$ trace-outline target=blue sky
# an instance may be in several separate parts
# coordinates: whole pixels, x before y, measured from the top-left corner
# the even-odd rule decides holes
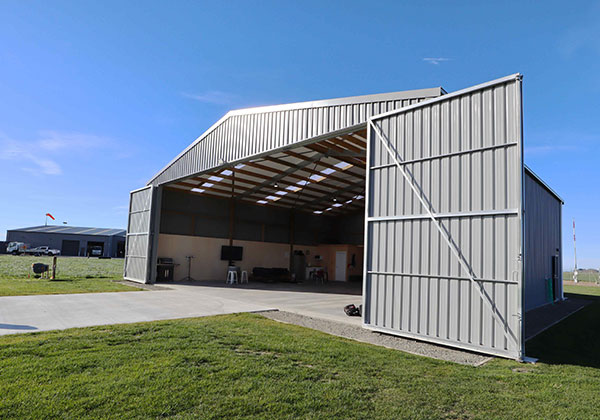
[[[573,265],[570,229],[572,217],[577,219],[579,267],[600,266],[599,170],[600,58],[600,2],[591,2],[407,2],[322,1],[274,2],[28,1],[0,2],[0,240],[7,229],[42,224],[47,211],[75,226],[125,227],[129,191],[144,185],[151,176],[231,108],[441,86],[449,92],[516,72],[524,73],[524,99],[526,162],[564,198],[563,225],[565,268]]]

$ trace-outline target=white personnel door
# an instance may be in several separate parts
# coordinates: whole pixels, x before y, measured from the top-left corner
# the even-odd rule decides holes
[[[335,258],[335,281],[346,281],[346,277],[347,255],[347,251],[336,251]]]

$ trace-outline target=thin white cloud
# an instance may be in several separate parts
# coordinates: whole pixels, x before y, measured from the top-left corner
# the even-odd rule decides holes
[[[195,100],[204,103],[220,105],[226,105],[234,103],[238,100],[238,96],[233,94],[221,91],[216,90],[198,94],[184,92],[180,94],[187,98]]]
[[[39,131],[40,139],[36,141],[37,145],[42,149],[48,151],[77,150],[79,151],[91,149],[99,149],[113,146],[113,140],[105,137],[81,133],[75,132],[62,132],[50,130]]]
[[[427,62],[434,65],[438,65],[443,62],[446,62],[452,60],[449,58],[443,57],[439,57],[435,58],[433,57],[429,57],[427,58],[423,58],[423,61]]]
[[[58,175],[62,173],[62,169],[56,161],[41,154],[36,154],[35,149],[31,143],[27,142],[19,142],[4,136],[0,136],[0,160],[14,161],[20,164],[22,169],[31,173],[40,173],[46,175]]]
[[[115,142],[109,138],[87,134],[72,132],[63,132],[51,130],[39,131],[36,140],[20,140],[14,139],[0,133],[0,160],[16,162],[25,171],[35,175],[59,175],[63,173],[59,160],[63,159],[69,159],[79,155],[88,150],[112,148]]]

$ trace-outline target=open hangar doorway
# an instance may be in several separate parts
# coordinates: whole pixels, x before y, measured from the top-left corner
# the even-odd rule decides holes
[[[247,272],[251,283],[277,287],[284,283],[299,284],[299,288],[317,290],[341,290],[359,295],[362,289],[364,245],[364,206],[366,150],[366,127],[360,126],[354,131],[277,151],[163,186],[162,191],[157,257],[171,259],[175,265],[173,277],[176,281],[190,277],[197,281],[225,283],[230,264],[239,267],[239,282],[242,270]],[[190,264],[186,256],[193,256]]]

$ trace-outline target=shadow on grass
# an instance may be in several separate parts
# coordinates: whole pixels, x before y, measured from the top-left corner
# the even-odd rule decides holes
[[[528,341],[526,345],[526,355],[537,358],[541,362],[551,364],[565,364],[596,368],[600,368],[600,297],[583,294],[567,293],[566,297],[586,299],[594,302],[554,326]]]

